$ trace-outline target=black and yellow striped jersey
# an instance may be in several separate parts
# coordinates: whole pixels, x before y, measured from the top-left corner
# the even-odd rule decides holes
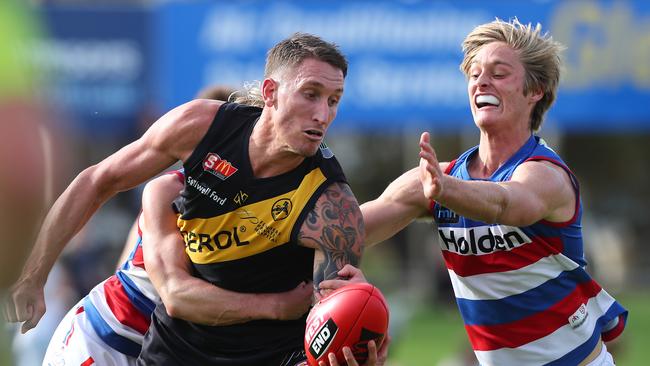
[[[185,187],[174,204],[178,217],[178,225],[185,240],[187,254],[191,260],[195,275],[225,289],[249,293],[280,292],[292,289],[304,280],[312,280],[314,250],[300,246],[297,241],[301,225],[323,191],[333,182],[345,182],[345,177],[337,160],[324,144],[315,156],[307,158],[296,168],[278,176],[258,179],[254,177],[248,155],[249,138],[261,112],[259,108],[229,103],[222,106],[207,133],[185,164]],[[302,347],[305,319],[290,321],[258,320],[231,326],[210,327],[168,317],[161,305],[156,311],[152,328],[161,332],[165,342],[175,354],[182,354],[186,364],[243,364],[250,365],[261,364],[286,351]]]

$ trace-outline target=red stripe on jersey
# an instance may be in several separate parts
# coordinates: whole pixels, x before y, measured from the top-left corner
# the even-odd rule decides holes
[[[89,358],[80,364],[80,366],[89,366],[93,364],[94,364],[94,359],[91,357],[89,357]]]
[[[513,249],[508,251],[496,251],[490,254],[478,255],[463,255],[443,249],[442,252],[447,268],[452,270],[458,275],[464,277],[478,274],[502,272],[519,269],[534,263],[545,257],[552,255],[562,253],[564,246],[560,238],[534,238],[532,242]]]
[[[601,288],[594,280],[578,285],[574,291],[562,300],[546,310],[517,321],[506,324],[485,326],[477,325],[465,325],[466,329],[474,350],[488,351],[503,348],[516,348],[541,338],[568,324],[569,317],[583,304],[600,292]]]
[[[619,315],[618,320],[618,322],[616,326],[610,330],[602,333],[602,340],[606,342],[612,341],[613,340],[619,336],[623,331],[625,327],[625,320],[623,315]]]
[[[140,243],[135,250],[133,257],[131,260],[133,265],[138,267],[145,268],[145,266],[143,256],[143,252],[142,243]]]
[[[104,284],[106,302],[114,315],[119,322],[143,334],[148,330],[150,323],[150,319],[139,312],[133,305],[129,299],[121,283],[116,276],[111,276]]]

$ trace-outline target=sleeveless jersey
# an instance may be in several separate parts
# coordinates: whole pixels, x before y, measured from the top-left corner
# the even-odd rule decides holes
[[[581,228],[582,207],[577,179],[557,154],[538,137],[532,137],[502,166],[487,181],[499,182],[508,181],[517,167],[526,161],[539,160],[549,161],[563,168],[570,175],[576,194],[576,205],[574,218],[561,224],[543,220],[526,227],[515,227],[499,224],[488,224],[460,216],[437,203],[432,202],[432,212],[438,227],[441,248],[465,327],[476,355],[481,365],[575,365],[587,357],[600,339],[611,340],[623,331],[628,312],[586,273]],[[468,172],[468,161],[477,151],[477,146],[464,153],[448,167],[446,173],[460,179],[473,181]]]
[[[142,251],[142,234],[138,226],[138,240],[128,259],[115,274],[93,288],[83,301],[84,308],[92,326],[96,333],[107,345],[124,354],[134,357],[139,356],[144,335],[150,326],[150,318],[156,304],[161,301],[145,270]],[[175,171],[170,174],[176,174],[180,180],[185,181],[182,171]]]
[[[179,214],[178,225],[185,240],[187,253],[192,263],[194,275],[222,288],[243,293],[271,293],[291,290],[302,281],[312,279],[314,250],[297,245],[299,229],[321,194],[332,182],[345,182],[345,177],[335,157],[323,144],[315,156],[307,158],[296,168],[278,176],[258,179],[254,177],[248,153],[250,135],[261,113],[260,108],[230,103],[222,105],[206,135],[184,165],[186,177],[184,190],[174,204]],[[150,333],[147,337],[140,361],[157,364],[278,365],[285,353],[302,347],[306,316],[292,321],[258,320],[227,326],[207,326],[169,317],[162,303],[155,310]]]

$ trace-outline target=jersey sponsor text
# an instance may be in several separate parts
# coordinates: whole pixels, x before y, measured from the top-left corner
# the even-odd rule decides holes
[[[443,227],[439,228],[440,242],[442,249],[464,255],[476,255],[489,254],[498,251],[508,251],[525,244],[532,243],[531,239],[522,231],[518,228],[504,225],[498,225],[494,226],[484,226],[468,228]]]

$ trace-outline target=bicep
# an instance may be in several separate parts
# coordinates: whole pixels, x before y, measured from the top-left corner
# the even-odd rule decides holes
[[[572,183],[567,173],[559,166],[546,162],[533,161],[525,163],[516,169],[510,181],[499,184],[505,189],[508,199],[507,204],[498,222],[526,226],[542,220],[561,222],[570,220],[575,211],[576,196]]]
[[[154,281],[158,274],[165,276],[168,272],[182,268],[187,268],[188,263],[187,257],[184,253],[184,242],[176,224],[176,215],[172,209],[172,201],[179,193],[183,186],[175,175],[165,175],[151,181],[145,188],[143,195],[143,223],[142,227],[143,245],[143,251],[146,269]]]
[[[155,122],[140,138],[124,147],[95,166],[93,170],[93,177],[111,190],[118,191],[129,189],[149,179],[180,160],[186,160],[206,133],[220,105],[220,102],[204,101],[193,101],[173,109]]]
[[[316,249],[316,256],[314,266],[314,285],[325,279],[335,278],[338,271],[346,264],[358,266],[361,257],[365,231],[363,218],[357,201],[348,185],[343,183],[334,183],[325,190],[318,199],[313,210],[308,214],[300,230],[299,239],[301,245]]]

